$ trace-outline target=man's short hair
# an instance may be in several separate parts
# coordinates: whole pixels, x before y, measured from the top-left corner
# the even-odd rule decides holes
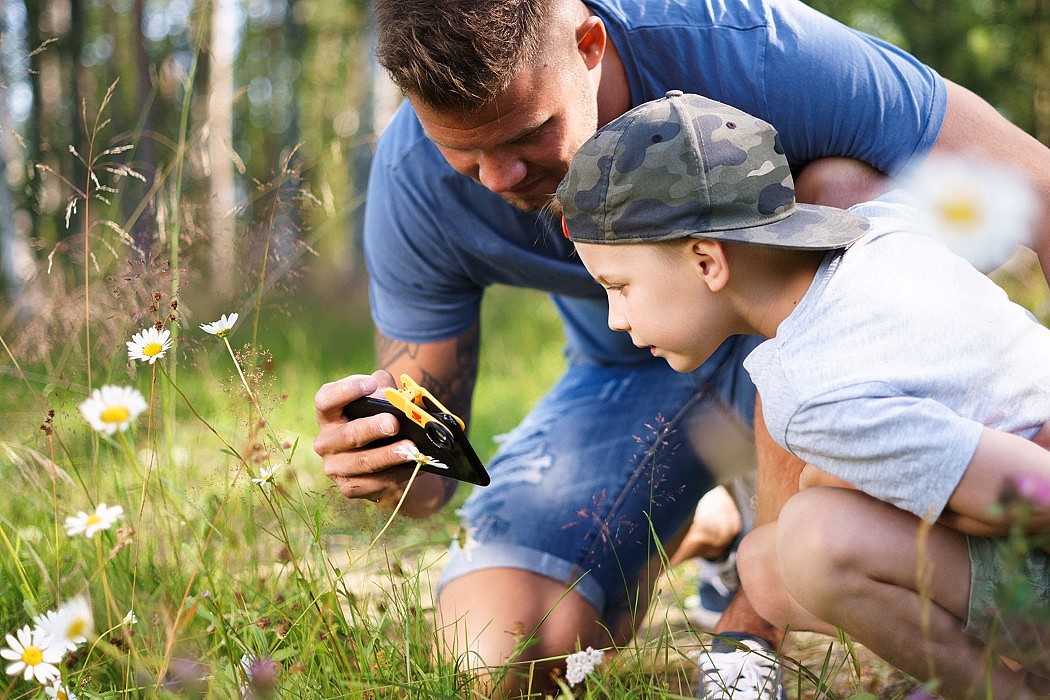
[[[377,57],[398,87],[407,95],[437,109],[460,110],[477,110],[490,103],[505,89],[520,70],[534,60],[539,51],[545,26],[559,0],[377,0],[375,10],[377,34]]]

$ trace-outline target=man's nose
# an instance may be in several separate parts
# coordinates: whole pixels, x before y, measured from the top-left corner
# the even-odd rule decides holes
[[[503,151],[484,152],[480,155],[478,165],[478,179],[481,184],[493,192],[499,194],[513,189],[525,179],[527,168],[524,161],[510,153]]]

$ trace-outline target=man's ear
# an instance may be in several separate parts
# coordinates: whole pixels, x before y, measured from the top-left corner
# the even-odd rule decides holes
[[[729,282],[730,273],[728,259],[721,243],[715,240],[699,238],[692,240],[689,250],[693,257],[693,263],[696,270],[710,290],[714,292],[722,291]]]
[[[576,27],[577,48],[583,58],[588,70],[592,69],[599,65],[604,55],[607,39],[607,33],[601,18],[590,14]]]

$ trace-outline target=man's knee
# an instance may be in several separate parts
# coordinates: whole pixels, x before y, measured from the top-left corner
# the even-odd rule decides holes
[[[493,568],[475,571],[448,582],[438,596],[438,624],[446,652],[457,658],[472,658],[488,666],[566,654],[576,650],[577,645],[608,646],[610,640],[593,605],[563,582],[524,570],[511,568]]]

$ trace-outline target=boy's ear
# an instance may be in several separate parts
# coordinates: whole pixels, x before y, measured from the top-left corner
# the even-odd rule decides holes
[[[722,291],[729,282],[730,271],[727,256],[721,243],[713,239],[692,239],[690,247],[694,265],[696,270],[710,290],[716,293]]]
[[[595,68],[602,60],[606,46],[607,32],[601,19],[593,15],[589,15],[577,26],[576,31],[577,48],[583,58],[588,70]]]

